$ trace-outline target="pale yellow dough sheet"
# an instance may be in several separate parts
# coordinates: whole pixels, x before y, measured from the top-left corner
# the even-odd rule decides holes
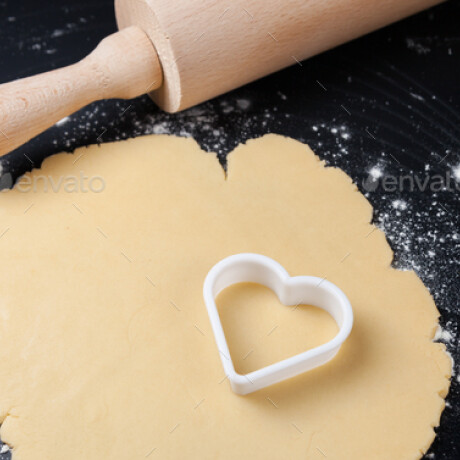
[[[1,438],[13,447],[13,460],[150,459],[273,459],[408,460],[420,458],[432,442],[448,390],[451,364],[443,345],[432,342],[439,314],[429,293],[415,273],[391,268],[393,254],[382,232],[371,225],[372,207],[342,171],[324,166],[306,145],[280,136],[269,135],[240,146],[229,156],[227,178],[215,155],[201,151],[193,140],[166,136],[153,136],[78,150],[75,155],[63,154],[47,160],[41,169],[24,178],[26,182],[40,175],[54,178],[85,175],[102,177],[106,186],[102,193],[43,190],[23,192],[17,189],[0,195],[0,380]],[[290,274],[326,277],[347,293],[355,312],[355,327],[336,358],[324,366],[283,383],[243,397],[232,393],[223,371],[202,298],[202,284],[209,269],[222,258],[240,252],[262,253],[280,262]],[[218,301],[236,368],[244,373],[329,340],[337,330],[332,320],[316,307],[282,307],[271,292],[256,285],[243,284],[224,291]]]

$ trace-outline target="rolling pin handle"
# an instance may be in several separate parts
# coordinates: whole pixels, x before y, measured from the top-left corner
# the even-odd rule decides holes
[[[60,120],[92,102],[102,99],[113,98],[131,99],[160,87],[163,79],[161,66],[155,49],[150,39],[139,27],[131,26],[105,38],[91,54],[76,64],[63,68],[0,85],[0,157],[23,144],[53,125]]]

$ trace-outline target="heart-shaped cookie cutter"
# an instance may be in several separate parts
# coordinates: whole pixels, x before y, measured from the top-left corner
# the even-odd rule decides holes
[[[271,258],[257,254],[245,253],[230,256],[217,263],[209,272],[204,283],[203,293],[205,302],[224,370],[234,392],[243,395],[247,394],[298,375],[324,364],[335,356],[351,331],[353,323],[353,312],[349,300],[339,288],[325,279],[309,276],[301,276],[291,277],[283,267]],[[215,299],[220,292],[227,287],[242,282],[251,282],[263,285],[274,291],[282,304],[288,306],[313,305],[327,311],[334,319],[339,327],[339,331],[333,339],[326,343],[304,352],[244,375],[237,373],[234,367],[216,304]]]

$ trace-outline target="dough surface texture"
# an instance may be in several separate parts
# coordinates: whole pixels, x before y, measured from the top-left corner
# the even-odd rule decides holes
[[[93,146],[47,159],[41,169],[25,176],[13,190],[0,194],[0,407],[2,439],[13,447],[13,460],[150,459],[388,459],[407,460],[419,458],[433,440],[449,385],[451,363],[443,345],[432,342],[439,314],[427,289],[413,272],[391,269],[392,253],[383,233],[371,224],[372,208],[343,171],[325,167],[306,145],[280,136],[268,135],[237,147],[229,156],[227,177],[214,154],[203,152],[193,140],[168,136],[149,136],[123,142]],[[241,252],[263,253],[279,262],[292,275],[323,276],[340,287],[351,300],[355,317],[354,329],[335,359],[320,368],[244,397],[233,394],[224,375],[202,297],[203,281],[209,269],[222,258]],[[329,340],[336,332],[334,321],[316,307],[283,307],[272,292],[257,285],[241,284],[225,290],[217,299],[236,369],[244,373]],[[51,191],[50,180],[82,176],[103,178],[93,185],[99,192],[67,190]],[[37,189],[24,191],[25,185],[35,182]]]

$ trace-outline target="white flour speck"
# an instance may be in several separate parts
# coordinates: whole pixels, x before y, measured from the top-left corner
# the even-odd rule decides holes
[[[382,177],[383,175],[383,171],[381,167],[377,166],[373,166],[369,171],[369,175],[370,175],[372,179],[376,180]]]
[[[422,96],[418,94],[414,93],[411,92],[410,94],[413,98],[418,100],[421,101],[425,101],[425,98]]]
[[[287,101],[287,96],[283,93],[280,91],[277,92],[277,93],[281,99],[285,101],[286,99]]]
[[[407,204],[405,201],[398,199],[397,199],[392,202],[392,204],[393,208],[399,210],[406,210],[407,208]]]
[[[250,107],[251,103],[248,99],[239,99],[235,102],[237,102],[237,106],[242,110],[246,110]]]
[[[460,182],[460,163],[452,168],[453,175],[456,181],[459,182]]]
[[[56,38],[64,35],[65,34],[65,30],[61,29],[57,29],[53,31],[51,35],[51,38]]]

